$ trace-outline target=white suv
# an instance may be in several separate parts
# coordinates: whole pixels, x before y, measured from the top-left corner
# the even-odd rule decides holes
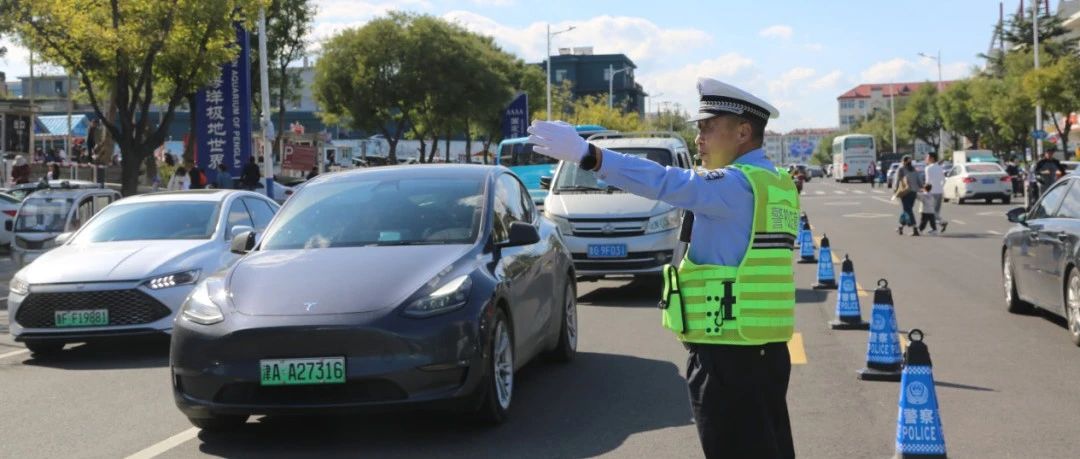
[[[543,178],[550,190],[544,204],[546,216],[557,223],[566,245],[572,253],[577,274],[584,280],[592,280],[608,275],[651,275],[660,273],[666,263],[678,264],[685,252],[685,245],[677,240],[684,212],[666,203],[634,195],[607,184],[592,172],[581,169],[576,164],[561,162],[553,178]],[[683,140],[674,133],[603,133],[592,136],[589,140],[599,147],[648,159],[665,166],[691,168],[688,148]]]

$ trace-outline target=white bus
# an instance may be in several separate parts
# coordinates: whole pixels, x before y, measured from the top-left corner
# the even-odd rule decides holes
[[[833,160],[832,174],[837,182],[847,182],[851,180],[857,180],[865,182],[872,180],[868,173],[870,165],[876,161],[876,151],[873,137],[865,134],[851,134],[835,137],[832,147]]]

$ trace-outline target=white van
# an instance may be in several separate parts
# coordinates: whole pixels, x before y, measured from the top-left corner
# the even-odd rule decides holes
[[[953,152],[952,164],[957,165],[968,163],[992,163],[1000,165],[999,161],[990,150],[959,150]]]
[[[624,275],[651,276],[659,274],[665,264],[679,264],[686,248],[678,239],[684,212],[666,203],[634,195],[607,184],[594,173],[580,168],[574,163],[561,162],[552,178],[544,177],[541,184],[550,190],[544,201],[544,214],[557,224],[567,247],[571,251],[576,272],[583,280],[593,280],[608,275]],[[671,132],[651,132],[647,133],[600,133],[589,138],[598,147],[648,159],[665,166],[692,168],[688,147],[682,138]]]
[[[851,180],[856,180],[868,183],[872,178],[869,174],[870,165],[876,161],[876,151],[873,137],[865,134],[851,134],[836,137],[833,142],[832,150],[833,154],[833,160],[832,175],[837,182],[847,182]]]
[[[62,188],[37,191],[27,197],[21,204],[13,222],[5,222],[5,228],[13,232],[13,241],[11,247],[11,257],[19,267],[25,266],[45,252],[63,243],[70,234],[77,230],[93,216],[111,203],[121,199],[120,193],[114,190],[102,188]]]

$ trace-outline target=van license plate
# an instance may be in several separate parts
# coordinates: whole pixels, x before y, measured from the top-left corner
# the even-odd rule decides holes
[[[625,244],[602,244],[600,245],[588,245],[588,258],[627,258],[627,248]]]

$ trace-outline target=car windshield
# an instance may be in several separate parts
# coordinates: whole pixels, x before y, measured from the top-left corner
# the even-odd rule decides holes
[[[219,204],[214,201],[178,201],[176,202],[149,202],[114,205],[106,207],[81,230],[71,244],[75,245],[105,242],[151,240],[194,240],[211,238],[217,226],[219,209]]]
[[[556,162],[554,159],[548,157],[534,152],[532,144],[524,143],[506,143],[501,146],[498,163],[503,166],[510,167],[536,165],[552,164]]]
[[[32,197],[25,200],[19,210],[14,227],[14,232],[50,232],[54,233],[63,232],[66,226],[66,220],[72,205],[72,200],[68,198],[53,197],[36,198]]]
[[[389,245],[466,244],[474,242],[479,235],[483,206],[483,182],[479,179],[435,178],[418,177],[406,179],[374,179],[330,182],[308,185],[284,207],[267,232],[262,245],[262,250],[276,250]]]
[[[966,167],[966,171],[969,173],[993,173],[1004,172],[1002,168],[995,164],[968,164]]]
[[[563,163],[554,184],[555,191],[562,192],[619,191],[616,187],[610,186],[598,178],[594,172],[582,169],[573,163]],[[672,166],[672,154],[668,150],[656,148],[624,148],[622,149],[612,149],[618,152],[650,160],[664,166]]]

